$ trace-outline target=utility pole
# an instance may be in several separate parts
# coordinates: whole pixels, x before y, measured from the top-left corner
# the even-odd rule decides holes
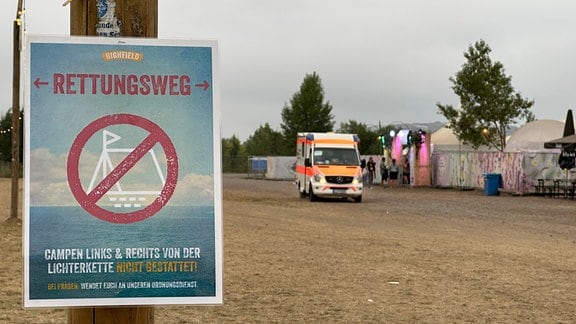
[[[22,0],[18,0],[16,18],[13,27],[13,85],[12,118],[11,141],[12,148],[11,165],[12,180],[11,183],[11,202],[10,217],[9,221],[14,222],[18,222],[19,189],[20,167],[20,72],[21,34],[21,30],[23,22],[22,17],[23,13]]]
[[[75,36],[129,37],[138,37],[157,38],[158,23],[158,0],[67,0],[65,4],[70,4],[70,35]],[[98,323],[131,324],[154,324],[154,307],[145,306],[114,307],[70,308],[68,312],[68,324],[94,324]],[[107,14],[99,18],[99,11],[104,5],[107,9]]]

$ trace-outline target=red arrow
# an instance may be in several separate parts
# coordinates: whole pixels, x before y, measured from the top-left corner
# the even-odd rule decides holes
[[[40,81],[40,78],[38,78],[34,81],[34,85],[38,88],[40,88],[41,85],[48,85],[49,83],[45,81]]]
[[[199,83],[195,84],[195,87],[200,88],[204,88],[204,90],[208,90],[207,89],[209,86],[208,82],[205,80],[204,79],[203,83]]]

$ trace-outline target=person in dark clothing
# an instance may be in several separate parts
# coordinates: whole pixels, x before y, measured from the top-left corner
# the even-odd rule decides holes
[[[403,171],[403,184],[410,184],[410,163],[408,159],[406,159],[404,164]]]
[[[368,176],[368,180],[369,188],[372,189],[372,186],[375,178],[376,168],[376,164],[372,157],[369,157],[369,159],[367,163]]]
[[[389,174],[388,172],[388,168],[386,164],[385,159],[383,156],[380,165],[381,182],[381,186],[383,186],[388,183],[388,178]]]
[[[392,159],[392,163],[389,168],[389,182],[391,186],[393,186],[397,185],[397,183],[399,172],[399,167],[396,163],[396,159]]]

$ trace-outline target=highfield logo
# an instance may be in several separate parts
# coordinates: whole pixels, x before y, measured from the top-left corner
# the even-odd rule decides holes
[[[103,60],[108,61],[119,60],[123,60],[142,61],[143,57],[143,54],[138,52],[130,51],[123,51],[120,50],[116,51],[107,51],[102,53],[102,56]]]

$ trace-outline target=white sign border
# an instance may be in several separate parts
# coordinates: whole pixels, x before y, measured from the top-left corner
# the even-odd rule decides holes
[[[29,267],[30,229],[29,215],[30,201],[30,142],[29,138],[30,118],[24,118],[24,186],[23,209],[23,283],[23,308],[52,307],[118,306],[182,305],[221,305],[223,301],[223,221],[221,147],[221,109],[219,71],[219,59],[218,42],[214,40],[177,40],[138,38],[115,38],[68,36],[26,35],[23,50],[25,56],[24,75],[24,116],[30,116],[30,98],[32,85],[30,72],[30,44],[35,43],[99,44],[116,45],[183,46],[208,47],[212,48],[212,69],[213,121],[213,154],[214,172],[213,176],[214,196],[214,206],[215,256],[215,296],[205,297],[137,297],[115,298],[48,299],[30,299],[29,293],[30,289]]]

